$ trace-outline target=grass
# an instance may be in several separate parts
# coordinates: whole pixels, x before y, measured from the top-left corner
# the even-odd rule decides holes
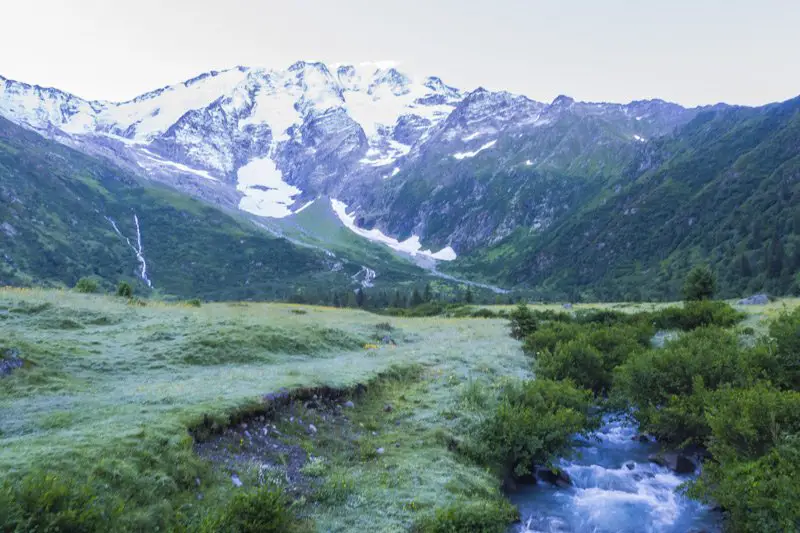
[[[473,380],[527,374],[527,361],[502,320],[414,319],[387,318],[358,311],[284,304],[210,303],[198,307],[149,301],[145,307],[128,305],[124,299],[64,291],[0,289],[0,346],[17,348],[31,367],[3,379],[0,396],[0,473],[8,480],[42,469],[78,478],[88,477],[108,484],[129,503],[128,523],[139,528],[156,527],[181,506],[197,506],[195,480],[200,479],[206,507],[227,502],[233,489],[229,477],[195,456],[187,429],[207,416],[221,419],[254,403],[266,392],[312,386],[348,387],[365,382],[393,367],[419,366],[425,370],[420,379],[387,386],[379,397],[360,401],[352,416],[355,422],[370,428],[357,463],[341,448],[320,446],[331,471],[326,478],[351,480],[352,492],[332,497],[334,504],[309,503],[306,512],[315,518],[319,529],[329,531],[405,531],[419,513],[448,503],[464,493],[498,491],[495,481],[480,469],[463,464],[445,449],[441,432],[457,422],[442,415],[456,408],[463,385]],[[388,321],[398,345],[369,346],[386,331]],[[382,410],[385,401],[396,405],[389,418]],[[327,433],[320,421],[319,440]]]
[[[464,501],[497,501],[500,481],[448,449],[484,401],[480,384],[496,385],[508,377],[530,377],[529,361],[509,334],[505,319],[404,318],[379,316],[359,311],[302,305],[247,303],[204,303],[199,306],[148,301],[146,306],[130,305],[122,298],[65,291],[0,288],[0,349],[17,349],[26,367],[0,380],[0,477],[13,480],[43,469],[71,479],[88,479],[124,502],[123,523],[133,530],[155,530],[181,514],[190,515],[225,506],[235,492],[229,473],[198,457],[187,430],[206,418],[222,420],[253,407],[264,394],[282,389],[324,386],[346,388],[385,376],[346,412],[350,425],[345,428],[309,414],[318,430],[312,435],[283,428],[313,459],[304,468],[307,476],[318,481],[318,494],[298,501],[299,510],[322,531],[407,531],[425,517]],[[745,308],[748,326],[758,330],[784,306],[798,306],[798,299]],[[613,309],[632,310],[653,304],[605,304]],[[388,330],[398,346],[379,343]]]

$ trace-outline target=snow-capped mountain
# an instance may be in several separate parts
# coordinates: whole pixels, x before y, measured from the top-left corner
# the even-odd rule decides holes
[[[162,88],[123,103],[88,101],[66,93],[0,78],[0,113],[17,123],[81,145],[108,145],[154,175],[176,173],[192,175],[209,181],[219,180],[234,184],[242,196],[239,207],[256,214],[279,217],[288,213],[294,199],[310,188],[311,198],[332,188],[331,179],[354,167],[386,167],[405,155],[432,126],[445,119],[461,99],[463,94],[434,77],[414,80],[392,68],[380,68],[374,64],[342,65],[332,69],[321,63],[298,62],[285,70],[252,69],[240,67],[220,72],[212,71],[177,85]]]
[[[215,203],[267,217],[286,217],[322,195],[337,199],[336,212],[345,225],[391,241],[419,253],[432,233],[430,219],[437,214],[425,206],[432,198],[401,197],[406,183],[413,191],[447,191],[448,184],[468,179],[489,160],[496,170],[510,170],[519,165],[559,169],[578,160],[597,165],[596,150],[626,151],[689,120],[699,112],[657,100],[619,104],[585,104],[563,96],[546,105],[522,96],[482,89],[466,92],[449,86],[437,77],[414,78],[383,64],[327,65],[317,62],[299,62],[283,70],[240,67],[206,73],[184,82],[156,90],[126,102],[88,101],[56,89],[38,87],[0,77],[0,115],[85,152],[106,157],[148,176]],[[442,251],[424,253],[440,259],[453,259],[457,250],[500,237],[520,222],[516,217],[501,220],[502,231],[489,228],[458,227],[458,219],[436,224],[435,242]],[[441,210],[464,199],[453,196],[435,208]],[[436,183],[434,189],[412,185],[419,180]]]

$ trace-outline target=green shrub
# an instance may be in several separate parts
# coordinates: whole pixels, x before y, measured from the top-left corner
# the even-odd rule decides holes
[[[762,383],[750,388],[738,389],[722,389],[710,395],[707,408],[707,419],[712,432],[711,449],[715,458],[720,461],[725,461],[757,458],[766,454],[787,436],[800,433],[800,392],[779,390],[773,386]]]
[[[784,312],[770,324],[769,332],[772,342],[770,352],[773,356],[772,366],[769,370],[769,377],[775,383],[787,388],[800,389],[800,306],[792,312]]]
[[[538,377],[553,380],[562,380],[569,379],[580,387],[599,393],[611,386],[611,373],[604,368],[603,355],[588,341],[587,336],[583,335],[565,342],[559,342],[553,351],[546,349],[540,352],[536,359],[536,373]]]
[[[84,293],[96,293],[98,290],[98,284],[96,280],[89,278],[84,277],[79,279],[74,288],[77,292]]]
[[[523,348],[528,354],[535,355],[546,350],[553,352],[559,342],[567,342],[581,334],[584,329],[584,327],[568,322],[552,322],[543,324],[534,331],[526,336],[524,341]]]
[[[120,297],[131,298],[133,295],[133,288],[131,284],[125,281],[120,281],[117,287],[116,295]]]
[[[186,305],[193,307],[198,307],[198,308],[202,306],[202,303],[200,299],[196,298],[192,299],[190,299],[186,301]]]
[[[502,389],[497,407],[478,427],[473,441],[468,445],[469,453],[479,462],[495,469],[504,477],[519,477],[529,474],[535,465],[547,465],[568,450],[575,434],[594,428],[596,422],[589,414],[591,395],[586,391],[579,390],[569,383],[539,379],[529,381],[509,383]]]
[[[800,482],[800,440],[796,435],[782,441],[765,455],[754,460],[719,463],[712,461],[706,462],[701,478],[690,488],[689,495],[724,508],[726,516],[726,530],[735,533],[750,533],[777,532],[792,533],[800,530]]]
[[[466,501],[456,503],[444,508],[437,509],[432,516],[428,516],[418,521],[413,528],[414,533],[503,533],[508,529],[508,525],[520,518],[517,509],[505,500],[498,500],[494,501]]]
[[[683,289],[684,299],[687,301],[693,301],[710,300],[716,291],[716,278],[712,271],[706,265],[699,265],[690,271],[685,281]]]
[[[704,418],[705,390],[714,390],[724,385],[735,385],[747,382],[749,373],[736,335],[718,328],[699,328],[667,343],[664,348],[645,351],[631,358],[619,367],[615,379],[615,395],[630,407],[635,408],[635,415],[644,430],[653,434],[668,442],[679,443],[688,439],[700,444],[710,433]]]
[[[538,326],[538,322],[531,311],[526,304],[521,303],[509,314],[511,331],[511,336],[516,339],[522,339],[535,332]]]
[[[264,486],[257,489],[236,494],[224,510],[217,515],[207,518],[201,527],[201,533],[288,533],[299,530],[301,526],[290,511],[286,497],[280,490],[272,487]]]
[[[651,318],[656,328],[663,329],[677,329],[688,331],[706,326],[715,326],[724,328],[731,327],[744,319],[745,315],[724,302],[714,301],[688,301],[682,307],[672,306],[652,314]]]

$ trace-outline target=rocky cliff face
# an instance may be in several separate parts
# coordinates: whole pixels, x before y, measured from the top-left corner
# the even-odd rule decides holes
[[[344,201],[358,225],[401,240],[414,237],[435,248],[450,246],[460,253],[499,240],[519,227],[537,231],[574,208],[583,196],[623,168],[651,138],[663,135],[692,119],[699,111],[656,100],[633,102],[629,105],[580,103],[563,96],[547,105],[518,95],[481,89],[465,92],[449,86],[437,77],[414,79],[390,66],[374,64],[328,66],[317,62],[298,62],[284,70],[237,68],[206,73],[185,82],[153,91],[127,102],[88,101],[61,91],[33,86],[0,77],[0,115],[70,146],[104,157],[208,201],[267,217],[286,217],[321,195]]]

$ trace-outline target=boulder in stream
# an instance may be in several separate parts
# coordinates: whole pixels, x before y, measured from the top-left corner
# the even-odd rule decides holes
[[[680,453],[671,452],[667,453],[650,455],[648,458],[651,462],[667,468],[678,474],[691,474],[695,472],[696,468],[695,464],[689,457]]]
[[[539,468],[536,473],[537,477],[540,481],[554,485],[561,488],[571,487],[572,483],[571,479],[567,473],[560,469],[553,470],[546,468]]]

